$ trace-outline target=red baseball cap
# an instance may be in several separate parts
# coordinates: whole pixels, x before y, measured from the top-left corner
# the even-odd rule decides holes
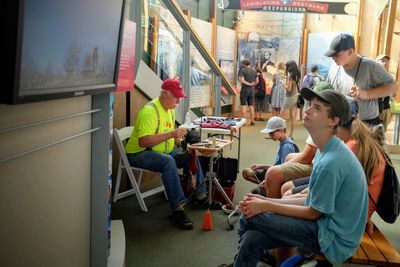
[[[169,79],[164,80],[161,86],[162,89],[170,91],[176,98],[187,98],[187,96],[184,91],[182,85],[178,79],[173,78],[169,78]]]

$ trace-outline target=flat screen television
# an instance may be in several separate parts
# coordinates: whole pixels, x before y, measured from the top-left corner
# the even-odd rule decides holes
[[[3,86],[1,90],[0,99],[1,103],[13,104],[109,92],[115,90],[118,74],[119,58],[123,28],[124,0],[9,0],[3,10],[6,21],[6,37],[2,38],[6,45],[6,52],[7,62]]]

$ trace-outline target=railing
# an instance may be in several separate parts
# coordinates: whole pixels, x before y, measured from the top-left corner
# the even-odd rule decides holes
[[[184,86],[186,92],[190,97],[190,104],[188,101],[182,105],[184,111],[193,108],[208,106],[213,103],[215,115],[220,115],[221,101],[221,84],[225,87],[227,91],[230,95],[237,95],[233,86],[213,57],[210,53],[206,45],[189,22],[177,3],[173,0],[145,0],[142,21],[145,21],[145,26],[141,34],[145,56],[151,69],[163,80],[169,77],[175,77],[180,78]],[[211,99],[210,88],[213,88],[214,99]]]

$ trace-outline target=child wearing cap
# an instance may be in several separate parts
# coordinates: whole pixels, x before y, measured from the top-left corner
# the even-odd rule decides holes
[[[308,198],[286,199],[273,199],[254,194],[249,194],[238,204],[242,214],[238,231],[239,235],[239,249],[235,259],[234,266],[256,266],[265,249],[298,247],[305,253],[322,253],[333,264],[341,263],[351,256],[357,249],[364,231],[367,213],[368,197],[364,171],[354,154],[335,136],[335,132],[341,123],[350,119],[350,110],[349,103],[343,95],[332,90],[326,90],[319,93],[304,87],[301,92],[302,96],[312,102],[303,115],[304,124],[318,148],[314,161],[309,190]]]
[[[267,170],[266,175],[269,178],[264,180],[260,185],[260,187],[265,188],[266,193],[268,197],[275,198],[281,198],[283,194],[282,191],[282,186],[288,182],[296,179],[310,176],[312,171],[312,162],[314,158],[317,148],[310,135],[306,140],[306,145],[304,149],[299,153],[292,154],[288,156],[283,164],[273,166]],[[333,89],[332,85],[327,82],[320,82],[312,89],[318,93],[324,90]],[[306,106],[310,105],[308,102]]]
[[[276,159],[273,165],[263,164],[254,164],[249,168],[244,169],[242,173],[244,179],[251,182],[258,184],[265,179],[265,174],[269,167],[282,164],[285,160],[288,154],[298,152],[298,148],[297,147],[290,138],[286,136],[286,124],[284,120],[280,117],[274,116],[267,121],[266,128],[260,131],[260,133],[268,134],[270,138],[274,141],[278,141],[280,142],[278,151],[276,157]]]
[[[365,173],[368,186],[369,198],[367,221],[368,222],[376,208],[371,199],[376,203],[377,203],[383,184],[386,161],[384,157],[385,153],[378,137],[373,133],[371,129],[358,118],[358,108],[356,103],[352,98],[348,97],[351,109],[351,119],[341,124],[337,131],[336,135],[350,148],[359,160]],[[290,188],[295,193],[303,189],[307,186],[309,181],[301,178],[300,179],[292,181],[293,183]],[[290,191],[286,191],[284,197],[291,195]],[[283,187],[289,188],[289,186],[286,182]],[[297,186],[293,190],[293,186]]]

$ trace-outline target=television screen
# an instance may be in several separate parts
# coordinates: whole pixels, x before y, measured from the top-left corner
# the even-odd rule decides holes
[[[16,22],[16,41],[14,67],[14,77],[11,85],[13,89],[12,100],[7,102],[17,103],[76,96],[111,91],[115,89],[120,46],[120,38],[124,0],[119,0],[20,0],[17,8],[18,18]]]

